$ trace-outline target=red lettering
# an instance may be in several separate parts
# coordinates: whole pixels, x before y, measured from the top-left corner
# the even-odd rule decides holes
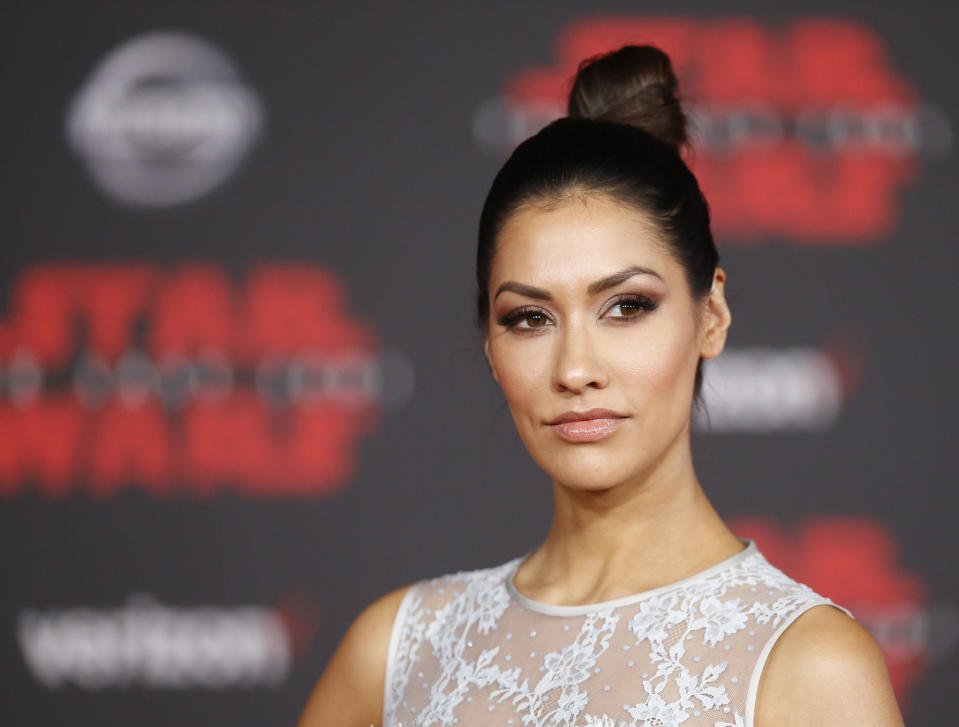
[[[182,473],[198,495],[211,495],[229,482],[247,487],[250,483],[269,482],[282,473],[284,465],[276,462],[268,413],[262,401],[250,392],[236,392],[226,400],[214,402],[192,402],[183,418]],[[279,471],[272,469],[278,463]]]
[[[885,50],[879,37],[858,23],[836,19],[798,20],[791,27],[782,44],[784,55],[788,58],[789,84],[793,91],[791,100],[793,105],[850,106],[871,107],[878,103],[894,103],[910,106],[916,102],[915,94],[905,81],[893,72],[885,55]]]
[[[83,325],[86,333],[86,347],[107,361],[113,361],[130,345],[133,320],[145,310],[153,274],[151,266],[137,264],[97,265],[71,265],[62,263],[34,267],[23,274],[15,286],[12,310],[13,342],[8,342],[7,347],[24,346],[46,369],[54,369],[64,365],[77,346],[76,325]]]
[[[251,274],[247,288],[248,313],[245,328],[246,340],[245,353],[257,359],[266,356],[288,356],[317,351],[334,354],[358,348],[367,349],[374,343],[372,333],[365,327],[348,320],[345,315],[345,297],[338,279],[323,269],[309,266],[270,265],[260,267]]]
[[[46,265],[29,269],[20,275],[13,287],[10,328],[12,332],[10,347],[24,346],[46,369],[55,369],[65,364],[75,348],[76,344],[74,329],[76,309],[72,283],[74,278],[72,268],[66,265]]]
[[[235,312],[232,298],[230,282],[223,270],[211,265],[185,265],[164,279],[159,287],[153,304],[150,325],[148,349],[157,360],[166,355],[197,356],[207,349],[215,349],[225,355],[231,351],[233,341]]]
[[[212,494],[228,483],[251,495],[262,497],[274,497],[328,494],[346,482],[354,471],[356,438],[368,427],[369,414],[358,415],[332,407],[300,407],[287,412],[271,413],[260,399],[248,393],[238,393],[226,401],[217,403],[198,403],[191,406],[184,420],[183,473],[198,494]]]
[[[100,358],[112,363],[131,346],[134,320],[145,313],[151,292],[150,286],[154,277],[153,267],[148,265],[128,264],[87,265],[77,270],[74,294],[76,304],[88,328],[88,345]]]
[[[377,344],[372,330],[349,317],[342,288],[335,275],[315,265],[263,265],[251,273],[242,305],[238,305],[225,272],[211,265],[186,265],[161,278],[152,266],[132,264],[62,264],[43,265],[24,273],[17,285],[11,320],[0,328],[0,354],[9,356],[19,349],[39,360],[51,389],[17,407],[10,403],[0,404],[0,495],[15,495],[31,480],[44,493],[60,497],[84,482],[93,496],[108,497],[127,487],[140,487],[159,497],[174,494],[176,488],[206,496],[227,488],[262,497],[325,494],[343,485],[353,472],[355,443],[376,413],[361,392],[312,391],[276,410],[251,385],[268,357],[313,359],[316,366],[346,364],[353,355],[368,356]],[[191,364],[211,350],[219,353],[224,365],[236,373],[217,394],[209,373],[197,375]],[[106,362],[98,374],[92,369],[73,381],[63,367],[88,348]],[[145,343],[150,360],[129,359],[129,366],[117,366],[120,355]],[[151,369],[164,372],[161,397],[152,388]],[[72,388],[90,397],[88,412],[80,408]],[[167,356],[182,358],[183,367],[163,368]],[[348,387],[356,383],[342,370],[338,381]],[[140,322],[146,324],[146,339],[134,338]]]
[[[815,218],[806,220],[806,227],[797,228],[811,241],[840,238],[852,243],[868,243],[874,241],[893,227],[899,217],[898,188],[915,175],[917,167],[915,159],[886,159],[874,154],[858,154],[853,151],[838,157],[834,165],[820,164],[820,187],[823,197],[831,197],[831,204],[822,206],[823,214]]]
[[[145,402],[132,408],[114,399],[96,416],[94,440],[89,455],[89,472],[91,491],[95,496],[104,497],[114,494],[123,487],[134,485],[142,486],[157,496],[171,495],[171,452],[166,418],[155,402]]]
[[[779,39],[756,21],[744,18],[728,20],[704,27],[690,40],[696,63],[676,72],[682,81],[682,93],[693,102],[705,101],[710,104],[736,104],[761,102],[767,105],[774,105],[782,99],[784,71]]]
[[[747,150],[733,157],[699,157],[694,166],[704,192],[710,200],[713,211],[713,227],[717,235],[738,234],[742,241],[758,240],[765,236],[785,236],[798,233],[799,240],[807,243],[828,242],[840,236],[846,243],[869,243],[892,225],[897,215],[894,193],[895,188],[914,173],[915,165],[909,161],[890,162],[872,156],[847,154],[834,158],[812,156],[795,143],[782,145],[776,154],[767,154],[759,150]]]
[[[47,495],[53,497],[65,497],[76,478],[77,468],[85,440],[85,416],[77,401],[71,396],[46,395],[22,409],[5,402],[0,402],[0,495],[8,497],[20,493],[24,483],[32,481]]]
[[[283,451],[283,459],[287,467],[283,495],[328,494],[336,490],[354,475],[356,440],[363,428],[355,415],[334,407],[307,407],[299,408],[292,413],[291,429]]]

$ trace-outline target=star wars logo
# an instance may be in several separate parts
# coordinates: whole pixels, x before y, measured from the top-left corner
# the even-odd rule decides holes
[[[694,143],[686,157],[711,203],[714,231],[725,240],[751,242],[781,238],[805,244],[866,245],[893,231],[899,217],[898,190],[917,175],[919,157],[941,157],[951,147],[951,131],[944,115],[920,101],[913,86],[890,66],[882,39],[863,23],[833,18],[800,19],[776,30],[746,16],[714,20],[685,17],[588,17],[568,27],[557,37],[555,65],[520,69],[509,80],[502,95],[480,105],[474,117],[474,134],[480,144],[500,153],[564,114],[570,82],[580,60],[629,44],[654,44],[669,53],[680,81],[681,99],[691,119]]]
[[[11,497],[31,484],[47,497],[62,497],[81,488],[95,497],[107,497],[126,487],[139,487],[155,495],[211,495],[227,487],[248,496],[323,496],[343,486],[353,474],[357,441],[379,419],[381,404],[405,398],[412,384],[411,373],[399,354],[382,354],[374,330],[348,315],[344,291],[335,274],[317,265],[273,263],[252,268],[241,286],[214,264],[188,263],[167,270],[148,263],[43,264],[24,271],[14,283],[8,317],[0,323],[0,495]]]

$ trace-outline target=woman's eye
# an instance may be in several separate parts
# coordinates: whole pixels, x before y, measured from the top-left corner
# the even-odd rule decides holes
[[[508,328],[530,329],[543,327],[549,324],[550,319],[544,312],[537,310],[520,310],[514,311],[499,319],[498,323]]]
[[[613,318],[625,318],[636,317],[647,311],[655,309],[656,305],[655,301],[645,296],[628,296],[630,297],[621,298],[614,302],[607,310],[607,314]]]
[[[516,321],[514,325],[523,328],[537,328],[542,327],[548,324],[548,318],[544,313],[537,311],[528,311],[521,314]]]

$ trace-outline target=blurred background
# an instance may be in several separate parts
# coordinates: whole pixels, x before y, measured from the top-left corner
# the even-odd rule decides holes
[[[739,535],[754,538],[773,563],[852,610],[880,641],[907,721],[919,725],[949,718],[959,675],[959,606],[956,453],[956,228],[957,8],[947,4],[875,2],[554,2],[414,3],[96,2],[6,2],[0,14],[2,248],[0,260],[0,697],[4,725],[293,725],[341,635],[361,608],[391,588],[451,571],[500,564],[541,542],[552,514],[549,482],[524,453],[501,395],[488,375],[472,320],[475,225],[491,179],[514,144],[561,114],[567,83],[579,59],[629,43],[656,43],[672,55],[697,140],[689,160],[710,201],[734,319],[726,353],[706,367],[707,416],[695,416],[696,469],[708,494]]]

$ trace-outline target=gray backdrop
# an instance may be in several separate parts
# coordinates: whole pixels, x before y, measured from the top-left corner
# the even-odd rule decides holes
[[[948,718],[959,668],[957,633],[955,422],[954,210],[958,183],[951,134],[957,110],[955,7],[884,2],[654,3],[189,3],[5,3],[0,24],[4,104],[0,153],[4,207],[0,277],[0,664],[3,724],[292,724],[352,616],[385,591],[420,578],[503,562],[540,542],[551,519],[549,481],[529,460],[486,368],[472,323],[474,233],[483,197],[510,144],[550,118],[565,53],[668,32],[703,135],[696,162],[717,215],[717,235],[734,317],[728,351],[708,373],[709,432],[699,419],[693,446],[699,477],[719,510],[785,569],[852,609],[882,642],[908,721],[918,725]]]

